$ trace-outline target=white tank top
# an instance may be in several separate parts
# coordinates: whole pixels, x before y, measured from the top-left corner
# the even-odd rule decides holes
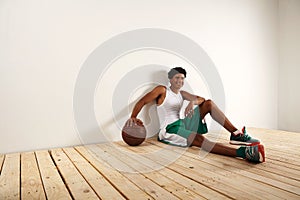
[[[167,125],[176,121],[180,118],[179,114],[182,106],[183,104],[183,98],[180,92],[177,94],[173,92],[170,88],[167,88],[166,91],[166,96],[162,104],[158,106],[157,107],[157,111],[160,124],[160,128],[161,130],[166,128]]]

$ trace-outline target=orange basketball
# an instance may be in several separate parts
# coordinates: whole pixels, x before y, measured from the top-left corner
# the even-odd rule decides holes
[[[144,141],[146,138],[146,130],[144,126],[145,125],[139,124],[134,124],[131,126],[127,126],[125,125],[122,130],[122,137],[125,143],[126,143],[131,146],[135,146],[139,145],[144,142]]]

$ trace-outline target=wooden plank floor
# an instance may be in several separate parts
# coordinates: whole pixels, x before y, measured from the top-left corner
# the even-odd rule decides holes
[[[29,152],[0,155],[0,200],[9,199],[51,199],[55,200],[62,199],[254,199],[300,199],[300,133],[295,133],[280,131],[253,128],[248,130],[252,135],[261,139],[265,145],[266,153],[266,162],[261,164],[253,164],[241,159],[226,157],[204,152],[196,148],[181,148],[160,143],[153,139],[149,139],[138,147],[129,147],[122,142],[90,145]],[[228,143],[229,133],[216,134],[210,133],[206,136],[217,141]]]

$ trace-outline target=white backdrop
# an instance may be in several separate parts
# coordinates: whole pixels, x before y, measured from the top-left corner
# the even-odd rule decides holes
[[[214,63],[218,70],[223,82],[226,98],[226,114],[237,127],[250,126],[274,129],[278,128],[278,73],[279,69],[278,52],[279,43],[278,38],[278,0],[221,0],[183,1],[179,0],[151,1],[128,0],[124,1],[68,0],[53,1],[45,0],[12,1],[8,0],[0,0],[0,7],[0,123],[0,153],[40,149],[80,144],[73,113],[73,95],[76,79],[82,65],[92,51],[105,41],[120,33],[141,28],[159,28],[171,30],[180,33],[193,40],[203,48]],[[156,57],[141,55],[124,61],[123,70],[128,71],[138,65],[152,63],[176,66],[184,64],[174,58],[173,62],[161,55]],[[103,116],[97,115],[101,109],[100,100],[104,98],[99,91],[95,91],[95,113],[97,118],[111,118],[110,114]],[[105,82],[100,85],[105,88],[103,92],[108,94],[112,91],[111,83]],[[112,70],[110,78],[116,82],[120,77],[120,73]],[[195,91],[201,95],[209,97],[209,93],[200,87]],[[139,96],[138,92],[131,97],[133,102]],[[120,139],[120,135],[116,135],[112,139]]]
[[[279,60],[280,64],[279,75],[279,99],[278,106],[279,104],[278,121],[278,128],[283,130],[294,131],[300,132],[300,96],[299,89],[300,81],[299,77],[300,73],[300,1],[296,0],[280,0],[279,8],[280,36],[280,53]]]

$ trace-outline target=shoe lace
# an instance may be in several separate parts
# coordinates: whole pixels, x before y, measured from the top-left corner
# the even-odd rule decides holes
[[[250,146],[246,148],[246,153],[245,151],[246,155],[246,158],[251,161],[256,161],[257,160],[256,156],[255,151],[256,146]]]
[[[246,133],[245,133],[241,134],[240,138],[241,137],[243,141],[247,141],[251,139],[251,137]]]
[[[258,162],[257,161],[259,160],[259,156],[258,158],[256,151],[257,153],[257,149],[258,147],[256,146],[250,146],[246,148],[246,156],[247,160],[252,161]]]
[[[244,126],[242,129],[242,133],[241,133],[238,135],[236,136],[239,137],[240,140],[245,142],[246,141],[251,140],[251,136],[248,135],[246,131],[246,127]]]

